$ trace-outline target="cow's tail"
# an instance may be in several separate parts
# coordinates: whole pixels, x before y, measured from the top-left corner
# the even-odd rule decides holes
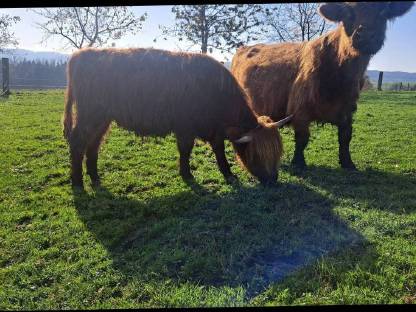
[[[70,136],[72,131],[73,121],[73,115],[72,111],[73,101],[73,96],[71,82],[68,78],[68,84],[66,92],[65,105],[64,109],[63,122],[63,134],[65,139],[69,142]]]

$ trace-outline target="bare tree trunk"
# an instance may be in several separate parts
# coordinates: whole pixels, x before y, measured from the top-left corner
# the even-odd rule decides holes
[[[203,54],[207,54],[207,44],[206,40],[203,40],[202,46],[201,47],[201,51]]]
[[[302,10],[301,4],[299,3],[296,5],[298,6],[298,10],[300,19],[300,24],[302,37],[302,41],[305,41],[305,20],[306,18]]]
[[[202,4],[200,13],[201,17],[201,25],[202,23],[201,32],[202,41],[201,48],[201,52],[204,54],[206,54],[208,49],[207,50],[208,36],[208,31],[206,23],[206,8],[204,4],[203,6]]]

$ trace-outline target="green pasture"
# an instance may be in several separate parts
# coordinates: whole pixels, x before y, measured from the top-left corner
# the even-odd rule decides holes
[[[362,94],[355,117],[351,153],[359,172],[348,172],[339,168],[337,133],[335,127],[312,125],[311,142],[304,153],[309,169],[302,173],[294,172],[290,166],[294,145],[293,129],[282,129],[285,153],[277,187],[264,188],[235,162],[232,146],[227,142],[227,156],[240,183],[228,185],[217,168],[214,155],[207,143],[198,140],[192,154],[191,163],[196,184],[185,184],[178,174],[178,155],[175,138],[139,138],[113,124],[99,155],[98,166],[102,181],[102,189],[92,190],[89,178],[85,178],[86,193],[74,192],[70,186],[68,149],[62,135],[61,121],[64,99],[64,90],[51,91],[16,91],[7,99],[0,99],[0,309],[76,309],[166,307],[299,305],[322,304],[416,303],[416,92],[369,91]]]

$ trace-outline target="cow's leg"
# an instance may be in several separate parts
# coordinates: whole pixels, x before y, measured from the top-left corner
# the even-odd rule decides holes
[[[194,145],[194,141],[195,137],[194,136],[186,135],[182,135],[176,134],[178,150],[179,150],[180,158],[180,174],[184,180],[191,180],[195,177],[191,174],[189,162],[191,153]]]
[[[338,125],[338,130],[339,152],[339,161],[342,168],[353,170],[356,170],[356,167],[352,161],[349,147],[352,136],[352,116],[348,116],[345,120]]]
[[[209,142],[215,154],[217,163],[220,170],[224,177],[227,182],[231,182],[237,178],[231,173],[230,166],[226,158],[225,153],[224,137],[217,136],[216,138],[210,141]]]
[[[85,139],[86,137],[86,131],[81,126],[79,121],[72,131],[70,135],[69,142],[70,147],[71,169],[71,178],[73,187],[78,187],[83,188],[82,165],[83,160],[87,143]]]
[[[302,169],[306,168],[306,164],[304,156],[304,151],[309,141],[310,134],[309,129],[309,123],[302,123],[300,124],[294,124],[295,136],[295,148],[294,155],[292,161],[292,165],[300,169]]]
[[[91,179],[93,186],[100,186],[100,180],[97,169],[98,152],[102,138],[106,132],[109,126],[109,122],[105,122],[97,128],[97,130],[91,137],[88,143],[86,153],[86,160],[87,172]]]

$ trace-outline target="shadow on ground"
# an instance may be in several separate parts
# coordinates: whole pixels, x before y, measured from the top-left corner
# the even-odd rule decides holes
[[[191,191],[140,201],[111,193],[106,188],[101,188],[94,193],[74,192],[75,205],[82,220],[100,243],[106,247],[113,259],[114,266],[129,278],[144,280],[171,279],[181,282],[188,281],[205,285],[221,286],[226,285],[231,287],[241,285],[245,287],[249,295],[254,295],[272,283],[281,280],[290,273],[323,255],[334,250],[362,242],[363,238],[336,215],[332,211],[334,203],[316,192],[304,186],[293,184],[282,184],[278,187],[273,189],[260,186],[249,188],[240,186],[225,195]]]
[[[296,171],[292,167],[285,165],[281,169],[303,178],[310,183],[328,191],[339,199],[350,199],[364,203],[369,207],[394,213],[412,213],[416,211],[416,191],[416,175],[413,173],[405,173],[401,174],[368,169],[360,171],[349,171],[339,168],[332,168],[320,166],[309,166],[305,171]]]

